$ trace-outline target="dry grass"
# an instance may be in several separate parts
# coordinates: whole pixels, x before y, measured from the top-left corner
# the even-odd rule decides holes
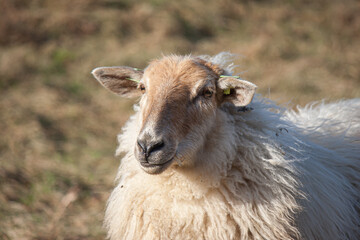
[[[113,156],[116,145],[116,135],[131,112],[132,101],[117,98],[101,88],[89,74],[94,67],[105,65],[129,65],[142,68],[151,59],[169,53],[188,54],[214,54],[220,51],[230,51],[247,56],[238,62],[245,78],[257,84],[260,93],[281,103],[303,104],[307,102],[324,98],[331,99],[360,97],[360,5],[356,0],[336,1],[243,1],[228,0],[174,1],[155,0],[149,1],[111,0],[99,1],[91,0],[69,1],[33,0],[0,0],[0,98],[0,239],[103,239],[105,235],[101,226],[106,200],[112,188],[118,162]]]

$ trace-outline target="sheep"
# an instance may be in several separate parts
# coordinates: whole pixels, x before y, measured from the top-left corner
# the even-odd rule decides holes
[[[135,104],[135,113],[125,125],[118,137],[119,144],[117,154],[125,153],[118,170],[117,184],[108,200],[104,224],[107,229],[109,239],[277,239],[360,239],[360,110],[360,99],[344,100],[329,104],[322,102],[294,110],[285,110],[269,100],[255,94],[256,85],[232,75],[234,66],[231,62],[231,53],[221,53],[214,56],[165,56],[151,62],[145,70],[123,66],[117,67],[103,67],[94,69],[92,74],[107,89],[121,96],[128,97],[141,96],[139,104]]]

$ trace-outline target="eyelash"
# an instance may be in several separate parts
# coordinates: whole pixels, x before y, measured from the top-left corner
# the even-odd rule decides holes
[[[210,98],[213,96],[213,91],[210,89],[205,88],[203,91],[203,95],[204,97],[209,99]]]

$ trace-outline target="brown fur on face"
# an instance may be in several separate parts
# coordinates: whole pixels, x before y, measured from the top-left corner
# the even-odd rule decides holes
[[[186,145],[186,139],[189,133],[194,134],[194,128],[204,128],[214,120],[217,106],[216,93],[216,80],[220,77],[207,66],[193,58],[185,57],[170,56],[162,59],[153,61],[145,71],[142,82],[145,86],[146,92],[143,96],[140,103],[141,109],[141,124],[138,142],[142,143],[147,142],[147,146],[150,147],[152,143],[161,141],[164,142],[164,147],[160,150],[153,152],[149,157],[145,158],[142,152],[144,148],[139,143],[135,150],[135,153],[140,162],[151,162],[153,164],[162,164],[166,163],[175,157],[179,158],[178,154],[189,154],[189,151],[184,153],[180,151],[182,145]],[[159,167],[156,171],[152,169],[143,169],[151,173],[159,173],[163,170]],[[204,92],[212,92],[212,94],[204,94]],[[207,131],[203,131],[205,135]]]
[[[217,65],[210,62],[204,60],[200,58],[195,58],[196,62],[197,62],[202,65],[209,69],[210,71],[214,73],[219,77],[221,75],[225,73],[224,69],[223,69]]]
[[[172,128],[177,129],[177,134],[184,136],[190,128],[189,125],[193,123],[199,123],[203,114],[208,111],[213,112],[216,107],[216,81],[219,75],[211,70],[208,66],[204,65],[204,60],[200,61],[189,57],[184,57],[170,56],[162,59],[153,61],[146,70],[143,79],[146,89],[146,94],[144,97],[146,104],[142,104],[143,110],[142,114],[143,118],[143,125],[151,121],[155,121],[154,125],[167,125],[171,122]],[[205,87],[213,92],[213,97],[206,99],[202,94]],[[194,106],[204,106],[204,112]]]

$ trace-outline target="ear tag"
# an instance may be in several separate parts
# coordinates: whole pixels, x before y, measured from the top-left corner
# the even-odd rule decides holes
[[[231,77],[236,79],[240,79],[240,77],[238,76],[224,75],[220,75],[220,78]],[[231,92],[231,88],[228,88],[223,91],[224,95],[230,95]]]
[[[127,78],[125,79],[130,80],[138,83],[141,81],[131,78]],[[136,71],[142,71],[142,69],[136,68],[132,68]]]
[[[230,77],[238,79],[240,79],[240,76],[236,76],[226,75],[220,75],[220,78]]]
[[[230,95],[230,88],[228,88],[223,91],[224,95]]]
[[[139,83],[141,81],[131,78],[125,78],[128,80],[133,81]]]

